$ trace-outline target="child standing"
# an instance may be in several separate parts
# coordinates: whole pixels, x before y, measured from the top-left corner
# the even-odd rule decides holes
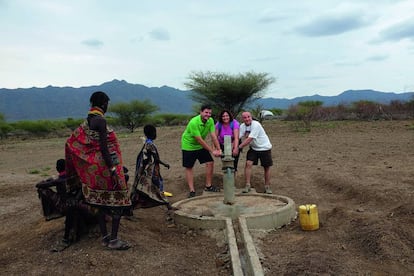
[[[169,169],[170,165],[160,160],[160,157],[156,145],[153,143],[156,138],[156,130],[155,126],[149,124],[144,126],[144,134],[146,138],[145,142],[137,157],[134,183],[132,187],[131,198],[133,208],[148,208],[161,205],[165,205],[169,211],[173,208],[163,193],[163,179],[160,172],[160,164]],[[167,220],[171,221],[172,219],[167,217]],[[171,211],[166,214],[170,216]]]

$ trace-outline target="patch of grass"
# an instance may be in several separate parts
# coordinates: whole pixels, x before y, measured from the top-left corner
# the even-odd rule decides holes
[[[118,132],[117,135],[118,138],[128,138],[129,137],[131,133],[129,131],[128,133],[124,132]]]
[[[410,130],[414,130],[414,123],[413,123],[409,125],[407,125],[407,129]]]
[[[52,169],[49,167],[45,167],[39,170],[40,169],[31,169],[27,172],[30,174],[39,174],[43,177],[46,177],[50,175],[48,172]]]
[[[294,121],[293,126],[292,124],[293,131],[304,134],[304,133],[308,133],[310,132],[310,128],[308,128],[304,125],[302,121]]]
[[[31,169],[27,172],[30,174],[40,174],[40,170],[36,169]]]
[[[316,126],[324,129],[334,129],[338,127],[338,126],[337,122],[324,122],[326,123],[321,123],[318,125]]]

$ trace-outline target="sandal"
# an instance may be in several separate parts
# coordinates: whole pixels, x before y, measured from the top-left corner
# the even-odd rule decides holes
[[[220,188],[216,187],[212,185],[210,186],[205,186],[204,191],[211,192],[220,192]]]
[[[109,242],[107,248],[113,250],[126,250],[130,248],[131,246],[126,242],[119,239],[114,239]]]
[[[57,242],[55,246],[51,249],[51,252],[60,252],[64,250],[70,246],[71,244],[69,240],[64,239],[61,241]]]
[[[102,243],[101,241],[102,246],[107,247],[110,241],[110,234],[107,235],[102,238]]]

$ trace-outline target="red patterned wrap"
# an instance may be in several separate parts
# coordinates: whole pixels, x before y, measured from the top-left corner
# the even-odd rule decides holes
[[[103,206],[122,207],[131,205],[128,189],[123,171],[122,158],[119,144],[115,133],[112,129],[107,129],[107,140],[108,148],[110,153],[116,153],[119,162],[116,166],[116,181],[114,181],[100,151],[99,136],[97,131],[90,130],[86,120],[76,129],[68,139],[65,146],[66,168],[66,173],[68,177],[75,175],[79,177],[82,187],[83,194],[87,203],[94,205]]]

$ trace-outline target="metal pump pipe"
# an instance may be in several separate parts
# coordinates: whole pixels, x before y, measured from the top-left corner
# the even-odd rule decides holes
[[[223,179],[224,197],[224,204],[231,205],[235,203],[235,190],[234,167],[234,159],[232,155],[231,136],[225,134],[224,139],[224,154],[222,158],[222,169],[224,173]]]

